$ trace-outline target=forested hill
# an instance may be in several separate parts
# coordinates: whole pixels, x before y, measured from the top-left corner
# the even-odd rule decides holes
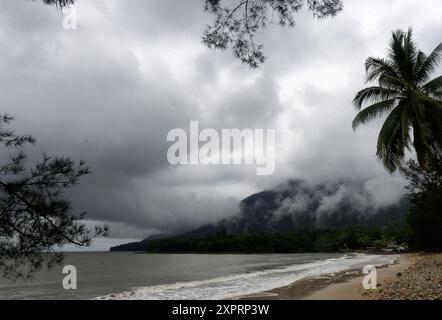
[[[291,235],[295,238],[307,233],[312,237],[311,241],[317,241],[320,232],[332,233],[337,237],[343,237],[342,232],[351,230],[364,233],[362,237],[368,238],[365,233],[370,233],[369,239],[392,237],[403,232],[405,221],[405,214],[407,207],[407,202],[403,199],[396,203],[388,204],[377,203],[375,196],[367,191],[362,184],[344,182],[311,186],[303,181],[292,180],[273,189],[254,194],[240,202],[239,214],[229,219],[225,219],[213,225],[206,225],[172,238],[182,242],[186,239],[200,239],[226,236],[230,238],[247,235],[268,235]],[[120,249],[140,251],[146,249],[150,244],[150,250],[161,251],[180,250],[178,246],[173,245],[171,249],[161,248],[157,244],[174,243],[169,239],[145,239],[144,241],[118,248],[112,248],[111,251]],[[197,250],[191,246],[188,250]]]

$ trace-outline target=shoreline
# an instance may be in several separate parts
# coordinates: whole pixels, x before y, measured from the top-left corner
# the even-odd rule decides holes
[[[405,253],[407,254],[385,254],[382,259],[363,259],[364,263],[354,263],[348,264],[348,269],[333,273],[333,268],[324,268],[319,272],[321,264],[310,266],[311,271],[303,274],[311,276],[295,281],[297,275],[289,272],[284,274],[284,278],[276,273],[275,283],[284,284],[292,283],[288,285],[256,293],[238,295],[221,298],[223,300],[346,300],[381,300],[420,299],[424,300],[437,299],[442,299],[442,254]],[[135,290],[102,296],[93,298],[99,300],[105,300],[146,299],[146,295],[153,294],[148,292],[143,292],[142,287]],[[365,275],[362,274],[362,267],[366,264],[372,264],[378,266],[376,270],[377,276],[377,288],[372,290],[365,290],[362,285]],[[209,281],[205,286],[211,288],[213,281]],[[186,286],[192,288],[195,286],[191,283]],[[270,285],[263,288],[271,288]],[[172,291],[178,289],[172,287]]]
[[[242,296],[237,299],[242,300],[369,300],[382,299],[381,294],[384,288],[395,283],[401,275],[414,266],[419,259],[424,259],[430,257],[436,257],[438,261],[442,261],[442,255],[426,255],[415,253],[407,253],[405,254],[400,254],[398,259],[395,263],[377,268],[377,280],[378,286],[376,290],[365,290],[362,285],[362,281],[365,275],[362,274],[362,269],[351,269],[336,273],[337,274],[324,275],[320,277],[308,278],[297,281],[287,286],[273,289],[268,291]]]

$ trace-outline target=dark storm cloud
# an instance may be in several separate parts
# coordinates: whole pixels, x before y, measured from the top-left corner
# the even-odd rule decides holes
[[[91,222],[104,221],[111,224],[114,238],[140,238],[151,233],[201,225],[235,213],[240,199],[256,191],[274,186],[290,178],[301,178],[313,183],[350,179],[363,182],[378,204],[388,204],[399,199],[403,183],[402,177],[388,175],[375,159],[375,144],[380,122],[374,123],[354,133],[350,126],[355,113],[351,101],[355,92],[363,87],[363,61],[369,55],[384,56],[391,29],[414,27],[418,43],[428,52],[442,40],[437,32],[442,24],[438,15],[442,5],[438,0],[429,1],[425,8],[416,0],[347,1],[344,13],[334,19],[315,21],[309,14],[301,13],[294,30],[271,26],[262,37],[268,61],[259,70],[251,70],[234,59],[229,52],[210,51],[201,45],[201,34],[211,17],[202,12],[202,1],[124,1],[78,0],[77,5],[79,21],[78,30],[63,30],[61,13],[36,1],[8,0],[1,3],[0,28],[0,95],[2,110],[18,117],[14,125],[18,131],[35,135],[40,143],[29,151],[34,157],[44,152],[86,160],[94,171],[69,193],[77,211],[88,211]],[[188,129],[189,120],[198,120],[202,128],[277,128],[277,170],[274,176],[256,178],[254,168],[232,167],[170,167],[166,159],[168,131],[174,128]]]

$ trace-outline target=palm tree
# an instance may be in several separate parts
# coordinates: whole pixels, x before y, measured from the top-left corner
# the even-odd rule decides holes
[[[394,32],[390,45],[388,59],[382,59],[369,57],[366,61],[367,82],[378,80],[378,86],[368,87],[358,93],[353,101],[358,110],[361,110],[353,121],[353,129],[356,130],[359,126],[383,115],[389,113],[380,132],[377,145],[377,157],[391,173],[401,167],[405,159],[405,152],[413,146],[420,166],[425,168],[429,162],[437,159],[441,162],[442,138],[442,75],[429,81],[430,74],[434,71],[442,57],[442,43],[428,56],[417,49],[413,37],[413,32],[410,28],[408,32],[398,31]],[[365,103],[371,104],[362,110]]]

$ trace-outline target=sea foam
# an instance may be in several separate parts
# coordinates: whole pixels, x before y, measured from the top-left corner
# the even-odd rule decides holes
[[[332,276],[336,273],[356,269],[362,269],[366,265],[382,266],[394,263],[400,257],[397,255],[375,255],[351,254],[337,258],[333,258],[302,264],[296,264],[283,267],[228,276],[220,277],[197,281],[177,282],[178,283],[134,288],[129,291],[98,297],[95,299],[104,300],[175,300],[200,299],[215,300],[238,297],[239,296],[270,290],[276,288],[286,286],[302,279],[328,276]]]

